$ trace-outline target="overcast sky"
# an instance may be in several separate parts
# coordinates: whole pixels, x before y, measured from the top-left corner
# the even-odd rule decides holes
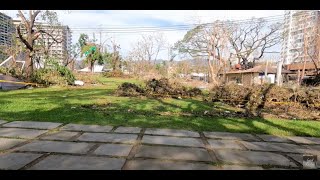
[[[67,11],[58,11],[59,19],[64,25],[68,25],[73,32],[72,41],[74,44],[78,39],[80,33],[84,32],[88,34],[91,39],[93,35],[93,31],[81,31],[79,28],[89,27],[94,28],[107,28],[113,27],[118,28],[129,28],[133,26],[138,27],[151,27],[183,25],[198,23],[203,23],[212,22],[216,20],[238,20],[249,19],[253,17],[264,17],[275,16],[284,14],[284,10],[196,10],[198,11],[192,10],[79,10],[77,11],[73,10],[68,13]],[[102,43],[109,37],[113,37],[121,46],[121,52],[125,57],[130,49],[131,49],[132,45],[137,39],[141,37],[141,33],[137,31],[129,33],[106,33],[102,31]],[[181,39],[188,30],[175,30],[173,31],[163,31],[164,34],[169,43],[172,44]],[[17,11],[11,10],[2,10],[2,12],[14,18],[17,18]],[[160,59],[167,59],[167,50],[163,50],[159,56]],[[96,39],[100,40],[100,31],[97,29],[95,32]]]

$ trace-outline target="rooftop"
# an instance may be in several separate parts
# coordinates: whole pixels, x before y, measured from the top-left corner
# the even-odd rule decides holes
[[[266,66],[260,65],[258,66],[256,66],[252,68],[245,70],[232,70],[226,73],[226,74],[230,74],[247,73],[264,73],[266,69]],[[276,74],[277,70],[277,67],[275,66],[271,66],[267,67],[267,73],[274,74]],[[292,72],[288,70],[287,70],[282,70],[283,75],[284,74],[288,74]]]

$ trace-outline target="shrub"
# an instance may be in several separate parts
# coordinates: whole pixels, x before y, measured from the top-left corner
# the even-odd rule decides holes
[[[32,77],[31,75],[31,80],[39,84],[43,84],[48,86],[53,84],[66,85],[68,84],[68,81],[64,78],[66,77],[62,77],[59,72],[52,69],[46,69],[42,68],[33,72]]]
[[[73,85],[75,80],[76,80],[74,75],[71,70],[67,67],[66,66],[56,65],[55,67],[56,69],[62,77],[66,78],[64,79],[69,83],[67,84]]]
[[[20,79],[23,78],[23,74],[22,72],[19,68],[15,67],[9,68],[4,67],[0,67],[0,74],[2,74],[12,76]]]
[[[2,74],[6,75],[8,73],[8,69],[4,67],[0,67],[0,74]]]

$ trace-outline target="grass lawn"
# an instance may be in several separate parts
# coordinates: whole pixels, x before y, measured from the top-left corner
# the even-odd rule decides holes
[[[217,131],[238,132],[264,134],[286,135],[316,136],[320,137],[320,122],[314,121],[285,120],[275,119],[250,119],[217,117],[211,117],[199,115],[207,110],[217,109],[233,111],[231,107],[204,102],[200,99],[151,99],[140,97],[118,97],[113,94],[118,85],[124,82],[142,83],[133,79],[103,78],[101,77],[97,79],[103,84],[89,87],[55,87],[24,90],[8,91],[0,91],[0,119],[11,121],[19,120],[42,121],[46,121],[68,123],[93,124],[120,126],[128,126],[181,129],[200,131]]]

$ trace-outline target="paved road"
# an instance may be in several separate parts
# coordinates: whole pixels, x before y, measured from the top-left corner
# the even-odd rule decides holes
[[[320,155],[320,138],[300,137],[281,137],[266,135],[259,135],[239,133],[207,132],[196,132],[183,130],[155,129],[131,127],[119,127],[88,125],[66,124],[46,122],[18,121],[10,122],[0,120],[0,169],[35,170],[54,170],[58,169],[71,170],[89,169],[110,170],[149,170],[154,169],[167,170],[257,170],[270,169],[274,170],[289,169],[302,169],[302,154],[313,154]],[[320,170],[320,161],[317,166]]]

